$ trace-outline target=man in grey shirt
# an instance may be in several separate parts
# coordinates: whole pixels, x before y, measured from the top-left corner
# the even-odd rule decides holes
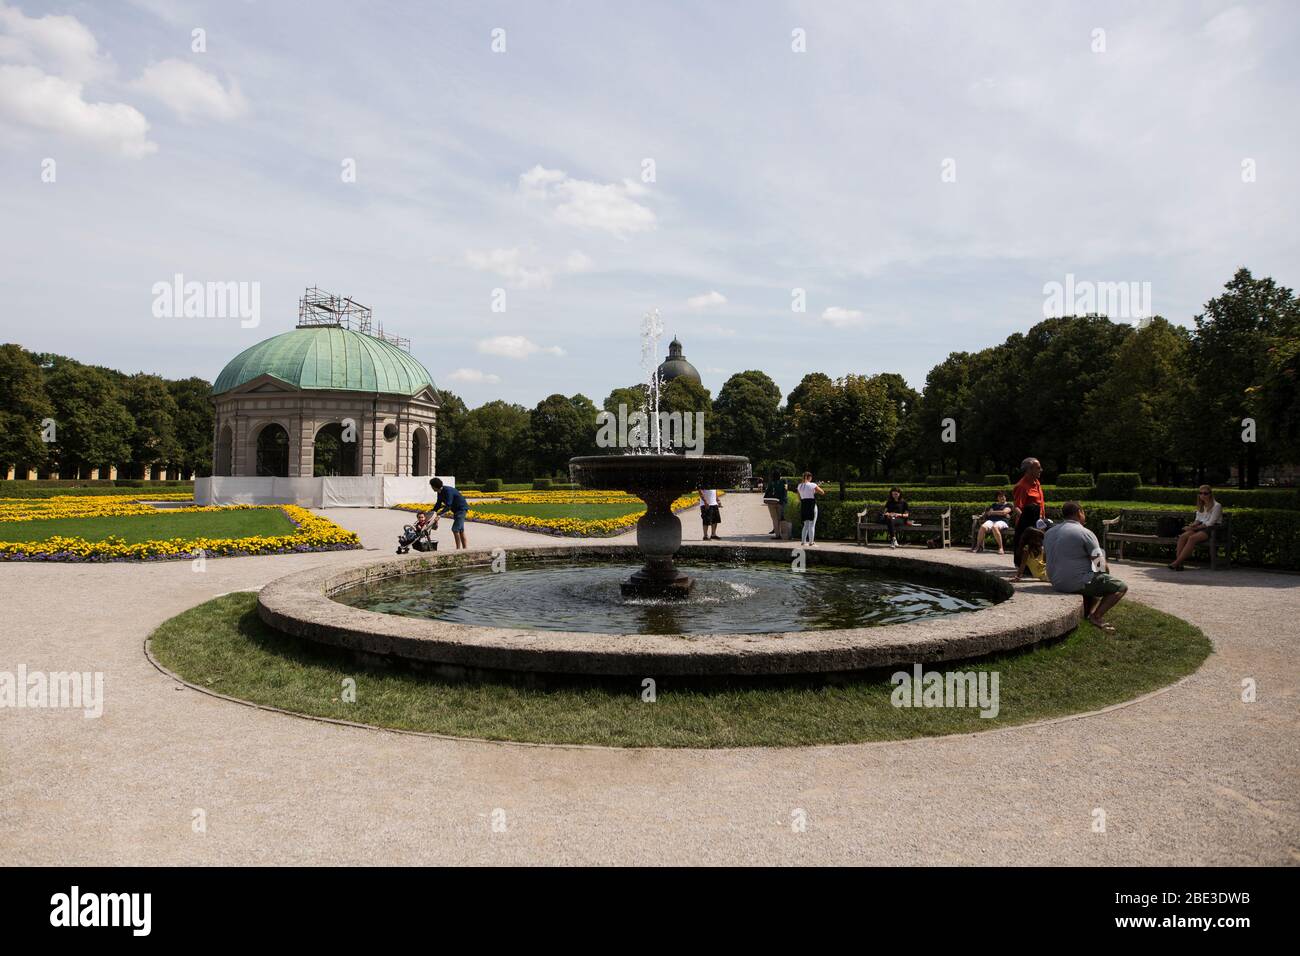
[[[1062,506],[1063,521],[1051,527],[1043,537],[1047,573],[1054,589],[1065,593],[1080,594],[1084,597],[1085,615],[1090,622],[1106,632],[1113,633],[1116,629],[1104,620],[1104,615],[1123,598],[1127,590],[1125,583],[1109,574],[1104,552],[1095,534],[1085,527],[1086,513],[1079,503],[1070,500]]]

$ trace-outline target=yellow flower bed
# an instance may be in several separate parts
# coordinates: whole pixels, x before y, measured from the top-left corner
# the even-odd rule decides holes
[[[603,537],[615,535],[634,528],[645,508],[616,518],[590,519],[549,517],[544,518],[523,514],[477,512],[471,507],[466,516],[467,520],[547,534],[583,537]],[[537,503],[581,504],[602,503],[642,503],[636,496],[620,492],[600,491],[525,491],[493,494],[481,493],[464,493],[467,500],[491,499],[495,502],[532,504]],[[681,496],[673,502],[672,511],[680,511],[699,503],[698,493],[689,493]],[[396,506],[400,510],[417,512],[429,509],[432,503],[403,503]]]
[[[39,499],[21,498],[0,498],[0,522],[23,521],[60,518],[107,517],[154,513],[158,510],[142,502],[137,496],[92,496],[62,495]],[[148,501],[180,501],[191,500],[193,496],[187,492],[144,496]],[[214,507],[195,507],[168,509],[168,513],[210,510]]]
[[[356,534],[304,508],[292,505],[236,505],[225,507],[201,507],[170,509],[165,513],[237,510],[256,508],[280,508],[299,528],[290,534],[236,538],[177,538],[127,544],[122,538],[113,536],[100,541],[88,541],[80,538],[55,536],[40,542],[0,542],[0,560],[24,560],[85,562],[164,559],[194,557],[201,553],[206,557],[308,552],[359,548],[361,544]],[[104,515],[158,513],[156,509],[141,506],[142,510],[118,512],[101,510],[86,514],[48,513],[35,517],[79,517]],[[33,520],[29,517],[16,519],[4,518],[0,520]]]

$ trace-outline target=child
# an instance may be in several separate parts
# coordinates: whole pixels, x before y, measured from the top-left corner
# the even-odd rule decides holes
[[[398,538],[398,547],[396,553],[401,554],[407,553],[412,543],[418,540],[425,531],[429,521],[429,513],[421,510],[417,515],[416,525],[405,525],[403,534]]]
[[[1022,535],[1020,547],[1015,556],[1016,564],[1016,573],[1012,581],[1019,582],[1027,570],[1036,579],[1045,583],[1050,583],[1046,570],[1044,551],[1044,532],[1035,528],[1025,529]]]

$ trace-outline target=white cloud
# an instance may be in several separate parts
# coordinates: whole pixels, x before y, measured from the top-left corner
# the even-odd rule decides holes
[[[556,346],[542,347],[526,337],[503,335],[481,340],[477,344],[478,352],[514,359],[524,359],[534,354],[544,354],[556,356],[565,355],[564,350]]]
[[[26,17],[19,9],[0,3],[0,94],[0,119],[44,132],[52,132],[136,159],[156,151],[157,145],[148,140],[149,123],[142,113],[129,104],[117,102],[89,102],[84,95],[84,83],[112,74],[112,60],[100,53],[94,36],[80,21],[70,16]]]
[[[709,292],[691,297],[687,299],[687,307],[694,310],[702,310],[714,306],[719,306],[724,304],[728,301],[724,295],[716,291],[709,291]]]
[[[0,3],[0,60],[16,64],[40,66],[72,82],[80,83],[112,72],[112,64],[108,57],[100,55],[94,34],[75,17],[50,15],[38,18],[27,17],[19,9]]]
[[[543,267],[527,267],[521,262],[522,251],[517,248],[487,250],[467,250],[465,257],[466,263],[476,270],[491,272],[505,279],[511,287],[522,289],[541,288],[550,289],[552,282],[553,274],[551,270]]]
[[[0,116],[35,129],[58,133],[105,148],[131,158],[138,158],[157,151],[157,145],[148,139],[149,123],[139,111],[125,103],[90,103],[85,100],[81,84],[43,73],[39,68],[28,66],[0,66]]]
[[[824,310],[820,317],[823,322],[838,327],[860,323],[864,317],[863,313],[859,310],[845,308],[838,306],[831,306]]]
[[[538,165],[519,176],[519,191],[525,198],[555,203],[553,213],[557,220],[568,225],[608,232],[619,238],[626,238],[627,234],[655,229],[657,222],[655,212],[634,200],[647,194],[646,188],[631,180],[606,184],[572,178],[562,171],[547,169]]]
[[[581,273],[589,271],[594,267],[594,262],[589,256],[578,250],[573,250],[566,259],[565,264],[566,271],[573,273]]]
[[[130,86],[166,104],[184,120],[209,119],[226,121],[238,118],[248,112],[248,104],[235,81],[231,80],[227,90],[215,75],[187,61],[176,59],[168,59],[149,66]]]
[[[452,381],[475,384],[498,384],[501,380],[498,375],[471,368],[458,368],[448,376]]]

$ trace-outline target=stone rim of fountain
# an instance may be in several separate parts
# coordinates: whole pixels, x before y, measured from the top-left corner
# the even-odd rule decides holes
[[[1006,599],[989,608],[928,620],[873,627],[764,634],[728,633],[674,635],[590,633],[482,627],[361,610],[334,601],[331,596],[346,588],[399,575],[490,564],[491,552],[432,553],[415,559],[393,560],[298,572],[269,583],[259,592],[258,613],[265,624],[295,637],[349,651],[365,659],[390,659],[425,666],[526,673],[633,677],[786,675],[849,672],[909,664],[962,660],[1025,647],[1066,634],[1080,622],[1079,598],[1042,588],[1016,589],[993,572],[944,562],[928,554],[911,556],[829,548],[808,553],[809,561],[926,576],[979,587]],[[686,545],[681,553],[693,558],[766,560],[789,553],[788,543],[738,546]],[[534,558],[562,560],[585,554],[632,558],[638,551],[630,546],[586,545],[512,549],[509,553]]]

